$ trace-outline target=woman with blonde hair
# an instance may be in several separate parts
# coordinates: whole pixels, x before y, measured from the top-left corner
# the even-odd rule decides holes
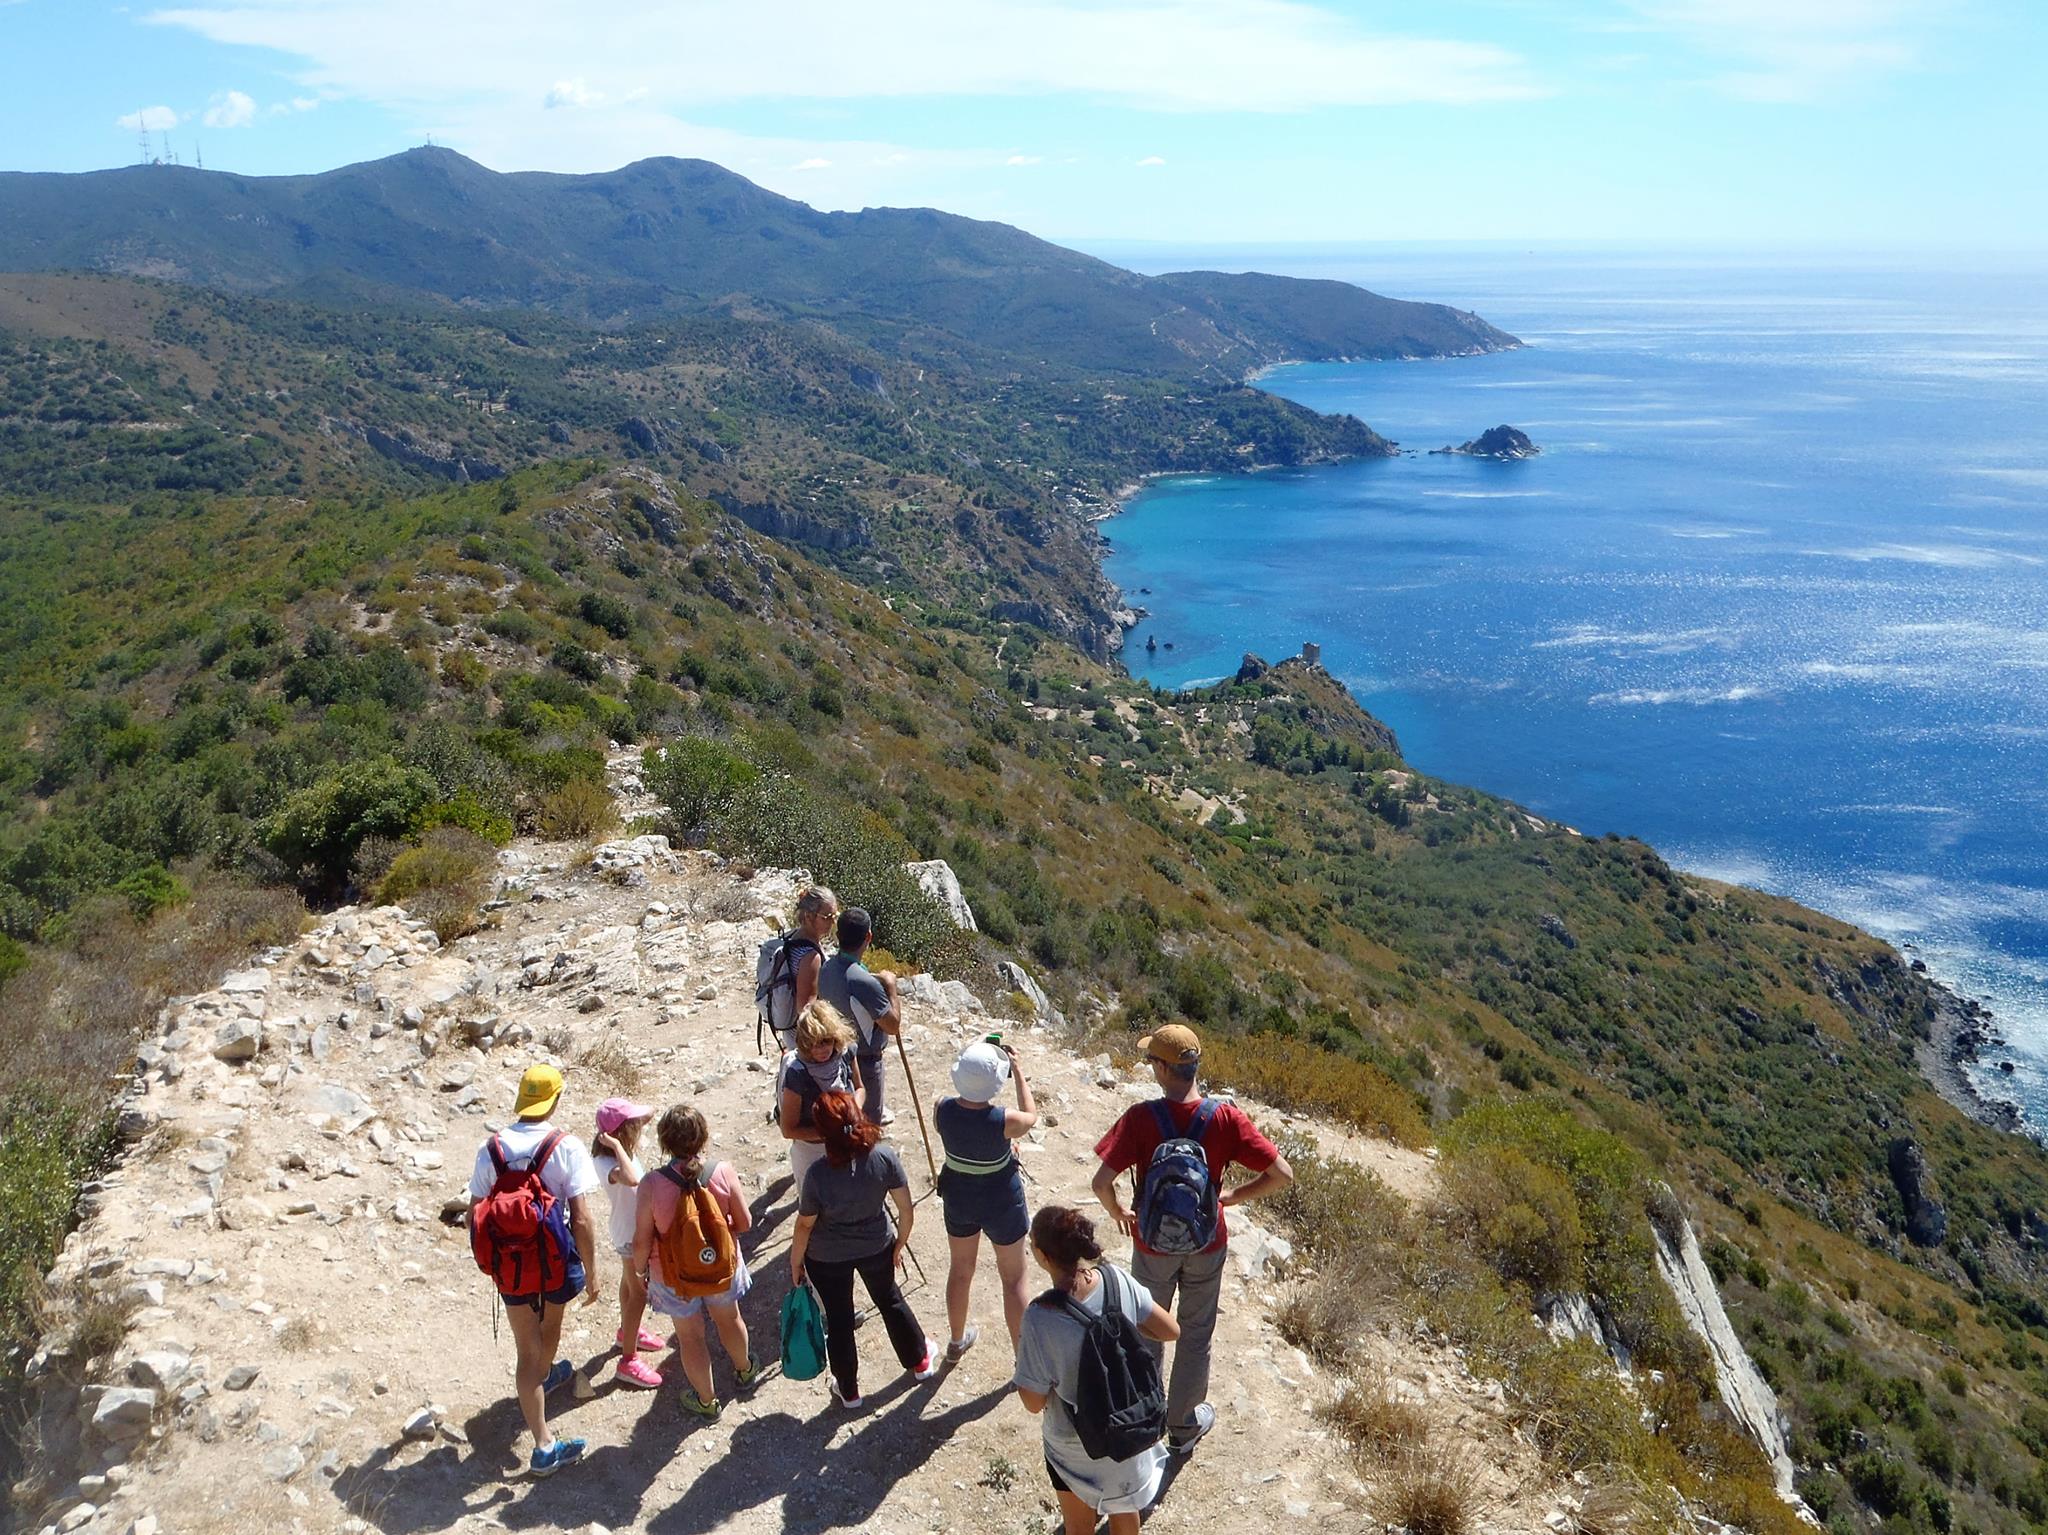
[[[748,1329],[738,1306],[751,1287],[751,1275],[734,1239],[751,1228],[752,1217],[730,1163],[710,1163],[705,1154],[711,1136],[703,1114],[690,1105],[674,1105],[663,1113],[655,1130],[667,1163],[640,1181],[630,1268],[644,1283],[650,1309],[675,1321],[675,1347],[690,1385],[681,1398],[684,1410],[714,1421],[721,1414],[702,1317],[708,1311],[742,1390],[753,1383],[760,1370],[751,1356]],[[693,1238],[686,1252],[699,1252],[702,1265],[722,1275],[721,1263],[730,1262],[731,1279],[716,1291],[682,1273],[669,1273],[665,1241],[680,1219]]]
[[[853,1050],[857,1035],[853,1025],[840,1012],[822,999],[814,999],[799,1012],[795,1021],[796,1050],[783,1072],[778,1120],[783,1136],[789,1141],[794,1192],[800,1195],[809,1169],[824,1155],[820,1131],[814,1120],[815,1105],[828,1092],[849,1092],[857,1103],[864,1103],[865,1096]]]
[[[896,1277],[907,1250],[915,1213],[904,1169],[893,1148],[877,1143],[881,1128],[867,1121],[854,1095],[833,1090],[818,1098],[813,1115],[822,1138],[823,1159],[810,1168],[801,1187],[790,1256],[792,1285],[811,1281],[826,1313],[826,1340],[834,1395],[848,1410],[860,1407],[853,1283],[857,1274],[878,1310],[899,1362],[921,1382],[939,1373],[930,1343],[903,1296]]]

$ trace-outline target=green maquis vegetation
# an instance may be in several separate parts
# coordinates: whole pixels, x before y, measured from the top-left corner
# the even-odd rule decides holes
[[[1105,660],[1113,610],[1086,518],[1136,474],[1387,451],[1364,424],[1321,418],[1215,378],[1086,369],[952,344],[945,367],[814,317],[690,313],[596,329],[570,314],[232,297],[105,277],[0,277],[0,1050],[0,1283],[17,1345],[32,1327],[35,1280],[113,1135],[105,1105],[156,1008],[339,900],[403,899],[450,938],[486,921],[493,850],[518,833],[589,839],[615,830],[606,759],[630,747],[665,808],[658,830],[756,861],[805,862],[876,913],[898,959],[998,991],[994,958],[1016,955],[1110,1048],[1169,1016],[1199,1023],[1221,1082],[1443,1156],[1445,1207],[1404,1216],[1343,1163],[1308,1157],[1292,1221],[1321,1265],[1497,1368],[1534,1437],[1559,1465],[1657,1479],[1752,1529],[1782,1528],[1767,1471],[1717,1407],[1713,1374],[1647,1274],[1654,1232],[1689,1217],[1789,1421],[1801,1491],[1840,1532],[2048,1528],[2047,1156],[1941,1102],[1913,1066],[1937,997],[1875,939],[1787,902],[1677,873],[1637,841],[1584,838],[1481,791],[1434,780],[1325,673],[1296,659],[1182,695],[1142,687]],[[1526,1321],[1555,1294],[1583,1294],[1663,1385],[1647,1418],[1591,1345],[1561,1349]],[[983,926],[968,942],[902,874],[909,857],[948,859]],[[1890,1168],[1899,1142],[1917,1147],[1947,1224],[1924,1246]],[[1329,1349],[1308,1295],[1299,1335]]]

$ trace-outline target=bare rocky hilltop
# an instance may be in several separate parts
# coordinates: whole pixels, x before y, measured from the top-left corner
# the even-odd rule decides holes
[[[764,1119],[771,1079],[754,1043],[753,954],[789,907],[798,874],[743,870],[642,835],[589,848],[519,842],[504,853],[489,927],[445,946],[401,908],[346,909],[165,1011],[123,1101],[119,1163],[88,1190],[88,1218],[66,1243],[49,1284],[72,1308],[31,1366],[47,1529],[96,1535],[195,1535],[255,1529],[401,1535],[458,1530],[941,1531],[1057,1529],[1032,1419],[1006,1390],[1011,1361],[987,1250],[975,1300],[984,1341],[932,1383],[886,1380],[870,1346],[868,1406],[850,1415],[830,1403],[822,1383],[768,1377],[708,1425],[682,1413],[672,1384],[649,1394],[609,1384],[616,1273],[597,1308],[572,1307],[563,1345],[579,1376],[551,1405],[559,1424],[590,1442],[588,1463],[543,1484],[523,1481],[520,1419],[509,1396],[513,1349],[454,1215],[477,1143],[508,1112],[519,1072],[536,1057],[561,1062],[570,1082],[563,1122],[579,1132],[608,1092],[699,1104],[755,1205],[749,1321],[762,1357],[772,1357],[793,1204],[783,1143]],[[1363,1529],[1372,1473],[1317,1416],[1344,1383],[1284,1341],[1274,1320],[1289,1286],[1289,1245],[1238,1214],[1217,1349],[1218,1426],[1150,1520],[1156,1531]],[[1604,1529],[1586,1484],[1548,1472],[1496,1383],[1476,1378],[1450,1349],[1389,1318],[1346,1369],[1426,1414],[1433,1437],[1469,1460],[1486,1531]],[[1021,1149],[1033,1202],[1087,1202],[1095,1138],[1151,1081],[1044,1017],[1020,1027],[1007,998],[1005,1019],[1046,1112]],[[985,1003],[962,983],[911,982],[906,1042],[927,1110],[958,1044],[992,1027]],[[1314,1137],[1324,1156],[1354,1161],[1410,1201],[1436,1197],[1433,1156],[1251,1104],[1274,1134]],[[1673,1287],[1765,1435],[1776,1432],[1775,1405],[1741,1353],[1690,1242]],[[934,1337],[943,1337],[945,1242],[935,1200],[924,1198],[913,1246],[926,1274],[910,1301]],[[902,1113],[892,1131],[920,1196],[930,1187],[914,1118]],[[1598,1319],[1565,1308],[1553,1325],[1598,1333]]]

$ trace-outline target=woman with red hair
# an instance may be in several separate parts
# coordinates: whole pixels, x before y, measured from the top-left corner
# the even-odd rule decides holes
[[[833,1394],[848,1410],[861,1407],[855,1335],[854,1280],[857,1274],[876,1306],[900,1363],[921,1382],[938,1374],[930,1343],[911,1312],[897,1282],[914,1221],[914,1208],[903,1167],[892,1147],[877,1144],[881,1128],[865,1119],[860,1103],[847,1091],[827,1091],[816,1100],[811,1115],[824,1149],[824,1158],[808,1169],[801,1187],[790,1257],[792,1284],[801,1284],[808,1276],[824,1308]]]

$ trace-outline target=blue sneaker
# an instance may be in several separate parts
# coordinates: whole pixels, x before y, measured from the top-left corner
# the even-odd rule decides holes
[[[529,1473],[533,1478],[543,1479],[552,1475],[561,1468],[574,1464],[581,1460],[587,1447],[587,1441],[581,1438],[560,1439],[545,1449],[535,1448],[530,1458]]]
[[[542,1383],[544,1395],[549,1394],[569,1383],[575,1374],[573,1365],[568,1360],[556,1360]]]

